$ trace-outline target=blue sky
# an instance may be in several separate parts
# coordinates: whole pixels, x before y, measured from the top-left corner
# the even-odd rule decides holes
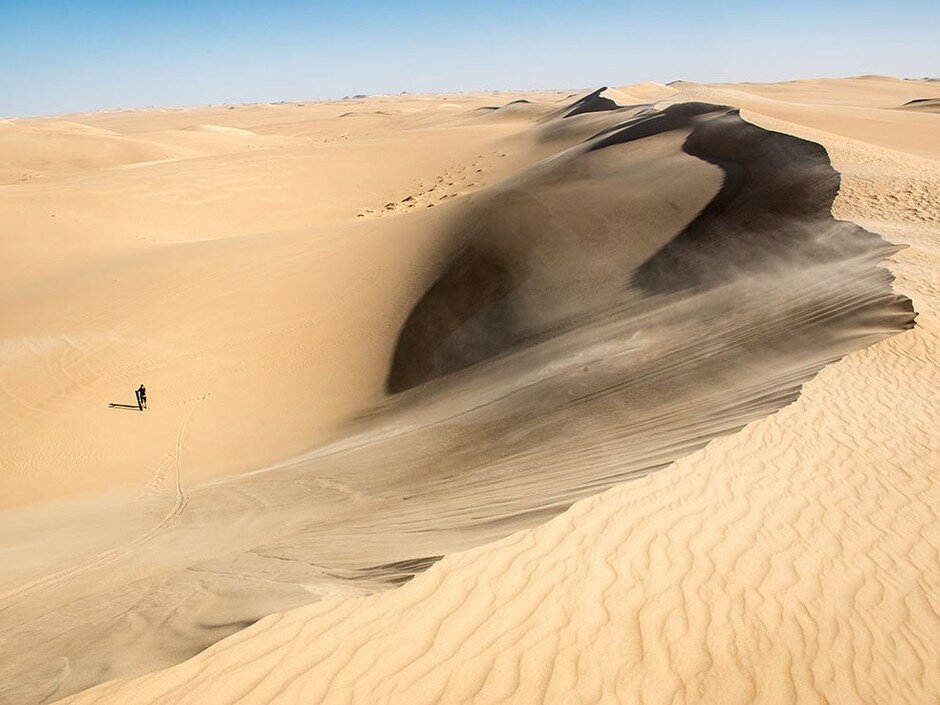
[[[880,73],[911,77],[940,74],[940,2],[915,0],[894,3],[858,1],[756,3],[722,0],[701,3],[675,0],[632,2],[476,1],[428,3],[415,1],[330,3],[285,1],[201,0],[47,2],[43,0],[0,0],[0,117],[46,114],[106,108],[333,98],[356,93],[583,87],[650,80],[737,81]]]

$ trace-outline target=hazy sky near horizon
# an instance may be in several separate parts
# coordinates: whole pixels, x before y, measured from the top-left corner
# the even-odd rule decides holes
[[[347,94],[578,87],[645,81],[766,81],[873,73],[910,77],[940,74],[939,3],[934,0],[901,0],[895,3],[840,0],[825,3],[796,0],[774,4],[723,0],[536,2],[419,2],[411,0],[328,3],[294,1],[195,0],[50,2],[46,0],[0,0],[0,117],[52,114],[106,108],[337,98]]]

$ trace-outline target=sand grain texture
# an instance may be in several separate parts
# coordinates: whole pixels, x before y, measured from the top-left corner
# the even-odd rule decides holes
[[[94,703],[519,702],[926,703],[940,698],[938,598],[938,254],[940,173],[935,116],[897,106],[936,94],[930,83],[868,78],[759,86],[642,85],[579,93],[448,97],[377,98],[333,104],[209,109],[87,115],[87,127],[133,139],[205,134],[217,151],[134,168],[107,163],[0,189],[0,203],[27,228],[51,199],[41,185],[68,183],[69,226],[89,228],[53,263],[41,253],[67,233],[49,225],[32,242],[4,244],[23,263],[5,297],[5,353],[19,372],[4,378],[5,464],[31,463],[1,519],[6,557],[0,620],[5,638],[3,702],[65,701]],[[91,395],[112,394],[142,375],[166,396],[149,415],[128,414],[98,437],[107,451],[90,448],[77,417]],[[130,218],[148,201],[150,245],[92,225]],[[93,221],[90,196],[112,188],[137,201]],[[357,164],[398,159],[395,167],[351,189]],[[153,200],[197,181],[207,188],[172,209]],[[55,426],[66,444],[51,461],[36,438]],[[219,141],[249,139],[248,131],[272,142],[223,154]],[[127,303],[100,282],[119,275],[136,283]],[[60,480],[64,462],[96,471]],[[67,293],[72,332],[62,333],[61,302]],[[127,340],[148,341],[129,361]],[[301,185],[323,196],[305,206]]]

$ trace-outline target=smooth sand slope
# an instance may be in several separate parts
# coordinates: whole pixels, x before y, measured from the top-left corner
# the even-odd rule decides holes
[[[23,267],[4,301],[18,374],[4,378],[11,427],[4,466],[19,469],[3,515],[2,698],[10,702],[47,702],[100,682],[184,663],[139,679],[112,681],[76,697],[89,702],[928,702],[937,698],[937,584],[936,263],[938,146],[927,139],[922,158],[910,155],[908,130],[938,137],[917,111],[897,110],[897,99],[938,95],[931,83],[855,79],[826,85],[879,116],[871,143],[858,139],[864,121],[817,100],[816,87],[641,86],[573,95],[471,96],[371,99],[358,105],[255,106],[231,110],[228,127],[286,140],[258,151],[199,156],[133,168],[105,166],[0,190],[0,198],[26,227],[62,192],[85,231],[49,226],[30,242],[4,242]],[[89,126],[128,135],[187,130],[187,119],[219,125],[225,112],[205,110],[83,116]],[[105,395],[131,391],[143,374],[155,402],[147,414],[107,409]],[[147,245],[91,223],[132,222],[146,201]],[[103,182],[128,196],[111,212],[82,213]],[[343,182],[348,169],[398,158],[395,170]],[[260,209],[279,189],[286,191],[262,231]],[[320,599],[228,636],[267,614]],[[40,441],[55,428],[62,445]],[[350,120],[370,123],[336,134]]]

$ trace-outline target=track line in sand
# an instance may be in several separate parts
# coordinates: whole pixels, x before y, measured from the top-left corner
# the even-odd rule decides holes
[[[106,564],[147,543],[170,527],[182,514],[188,504],[188,495],[182,483],[182,452],[184,435],[190,421],[199,405],[209,397],[211,393],[207,392],[198,399],[181,422],[177,432],[174,456],[176,498],[173,506],[155,527],[127,543],[102,553],[88,561],[41,577],[0,595],[0,614],[34,593],[54,587],[75,576]],[[160,467],[167,461],[163,460]]]

